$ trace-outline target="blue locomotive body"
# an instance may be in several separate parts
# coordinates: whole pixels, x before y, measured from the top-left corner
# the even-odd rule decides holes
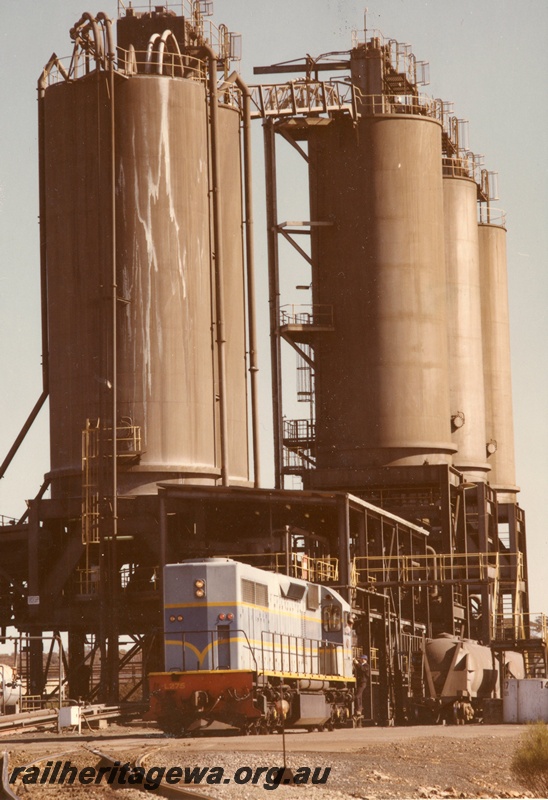
[[[187,730],[206,725],[215,719],[253,732],[274,729],[284,724],[306,727],[347,724],[351,718],[353,691],[351,613],[350,605],[333,589],[281,574],[268,572],[227,558],[209,558],[165,566],[164,575],[165,672],[150,674],[151,716],[166,728]]]

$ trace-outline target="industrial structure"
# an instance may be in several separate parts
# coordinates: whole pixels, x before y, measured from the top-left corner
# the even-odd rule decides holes
[[[182,15],[166,6],[122,10],[116,29],[105,14],[83,14],[70,31],[74,49],[68,64],[53,55],[39,79],[40,212],[44,392],[0,470],[4,472],[46,398],[50,406],[51,469],[23,519],[0,529],[0,626],[25,633],[30,695],[42,694],[47,681],[41,633],[68,634],[68,696],[115,701],[146,693],[146,673],[162,667],[161,567],[184,558],[223,555],[335,587],[356,612],[359,639],[372,658],[370,717],[382,721],[401,717],[402,697],[419,690],[424,677],[416,663],[424,639],[441,633],[480,640],[498,656],[509,649],[523,652],[529,676],[546,675],[545,624],[533,633],[528,604],[525,517],[518,504],[514,465],[504,215],[492,207],[496,178],[468,148],[465,127],[447,102],[423,95],[428,70],[406,46],[371,32],[355,39],[349,52],[255,69],[257,73],[281,75],[280,82],[249,86],[231,66],[238,57],[239,37],[209,22],[210,3],[184,1]],[[260,488],[250,125],[264,128],[276,488]],[[310,202],[299,222],[281,222],[277,214],[278,148],[293,147],[308,165]],[[309,303],[297,306],[281,297],[280,236],[291,243],[310,269]],[[310,412],[300,420],[284,417],[285,359],[297,350],[300,393]],[[138,657],[141,671],[133,685],[120,688],[120,671]],[[299,475],[303,490],[285,489],[287,475]],[[120,656],[120,636],[132,639],[130,651]]]

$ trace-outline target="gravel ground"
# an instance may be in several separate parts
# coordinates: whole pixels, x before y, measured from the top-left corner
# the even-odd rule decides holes
[[[146,767],[208,768],[210,778],[223,781],[218,785],[204,781],[195,788],[196,793],[220,800],[255,800],[299,798],[306,800],[312,789],[321,792],[321,800],[344,798],[369,798],[375,800],[394,798],[501,798],[532,797],[512,776],[509,765],[523,728],[510,731],[504,726],[453,728],[377,729],[319,734],[286,736],[287,765],[296,775],[303,766],[317,771],[320,778],[330,770],[325,783],[271,787],[276,777],[273,768],[283,766],[282,736],[236,738],[170,739],[151,731],[131,731],[113,726],[93,741],[69,740],[66,736],[26,734],[13,743],[3,742],[1,748],[10,751],[10,769],[43,758],[42,769],[47,761],[68,760],[79,769],[98,765],[98,758],[86,749],[92,747],[114,755],[123,763],[147,752]],[[65,798],[72,800],[105,800],[114,794],[109,785],[71,786],[19,785],[15,789],[21,797]],[[141,800],[156,793],[127,789],[119,797],[125,800]],[[236,774],[243,782],[248,775],[256,776],[256,783],[249,781],[239,784],[234,781]]]

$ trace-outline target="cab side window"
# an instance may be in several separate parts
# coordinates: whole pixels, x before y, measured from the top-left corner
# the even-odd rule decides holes
[[[328,605],[323,607],[322,612],[322,624],[324,632],[336,632],[341,630],[342,624],[342,616],[340,607],[333,605]]]

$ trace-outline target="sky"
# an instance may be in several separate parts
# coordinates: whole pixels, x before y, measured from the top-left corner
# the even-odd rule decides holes
[[[548,224],[548,99],[545,80],[548,73],[548,2],[541,0],[415,0],[370,0],[366,15],[367,30],[379,29],[386,37],[411,44],[417,60],[430,62],[430,84],[424,92],[454,102],[455,116],[469,120],[469,149],[485,156],[485,167],[497,173],[500,199],[495,205],[506,210],[517,483],[521,486],[519,501],[527,516],[531,610],[548,612],[548,585],[543,572],[548,559],[548,534],[543,513],[546,491],[548,443],[548,264]],[[41,70],[53,51],[62,57],[72,52],[68,30],[84,11],[103,11],[115,19],[118,11],[115,0],[104,0],[99,7],[86,5],[85,0],[2,0],[0,7],[0,317],[0,457],[2,461],[41,392],[37,130],[36,83]],[[351,47],[352,30],[364,30],[364,4],[352,0],[214,0],[214,21],[242,34],[243,54],[240,70],[247,83],[254,83],[253,67]],[[270,388],[269,383],[264,195],[261,129],[257,121],[254,134],[256,260],[258,288],[263,486],[272,485]],[[0,515],[19,517],[25,509],[25,499],[37,494],[49,463],[47,407],[43,410],[0,485]],[[279,219],[307,219],[307,204],[303,170],[297,156],[286,154],[285,176],[280,189]],[[287,302],[303,302],[302,297],[287,297]]]

